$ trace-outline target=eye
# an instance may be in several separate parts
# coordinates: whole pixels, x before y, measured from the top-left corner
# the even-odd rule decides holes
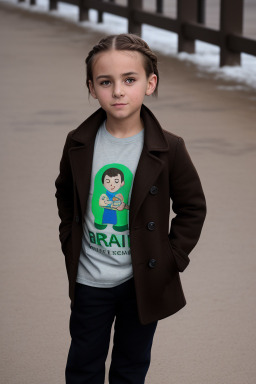
[[[103,80],[105,81],[101,81],[100,84],[100,85],[105,86],[106,86],[110,85],[110,81],[108,80]]]
[[[115,179],[115,183],[119,184],[117,183],[119,183],[119,179]]]
[[[106,183],[110,183],[110,179],[106,179],[105,181]]]
[[[135,82],[136,80],[133,78],[128,78],[124,81],[128,84],[131,84]]]

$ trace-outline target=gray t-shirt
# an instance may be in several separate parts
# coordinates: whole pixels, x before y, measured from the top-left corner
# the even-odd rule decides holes
[[[83,234],[82,245],[78,269],[77,282],[83,284],[96,287],[114,287],[130,279],[133,275],[130,252],[129,219],[129,207],[132,188],[134,177],[143,146],[144,138],[144,130],[131,137],[125,138],[117,138],[111,135],[106,129],[105,123],[99,128],[95,141],[90,188],[83,230]]]

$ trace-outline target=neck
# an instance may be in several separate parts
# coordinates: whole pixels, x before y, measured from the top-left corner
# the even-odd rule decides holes
[[[133,136],[139,133],[144,127],[143,128],[143,123],[140,117],[140,116],[123,121],[121,119],[116,121],[116,120],[111,118],[111,117],[107,116],[106,127],[107,131],[113,136],[119,138],[125,138]]]

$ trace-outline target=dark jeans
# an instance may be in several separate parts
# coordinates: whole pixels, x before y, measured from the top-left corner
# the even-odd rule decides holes
[[[146,325],[141,325],[139,321],[137,310],[134,283],[133,279],[113,288],[96,288],[76,283],[75,301],[71,311],[70,324],[70,333],[72,339],[67,362],[66,371],[66,384],[104,384],[105,370],[105,361],[108,353],[111,329],[114,320],[115,318],[114,337],[114,343],[112,353],[112,360],[109,373],[109,384],[143,384],[150,364],[151,349],[154,335],[157,323],[153,323]]]

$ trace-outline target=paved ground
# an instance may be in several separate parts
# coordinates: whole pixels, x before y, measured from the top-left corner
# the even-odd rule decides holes
[[[77,126],[97,106],[93,100],[88,101],[84,75],[84,59],[89,49],[100,37],[91,30],[82,30],[75,26],[43,15],[34,15],[0,4],[0,53],[1,71],[0,104],[1,126],[0,130],[1,148],[0,220],[1,250],[0,288],[1,306],[1,381],[5,384],[64,384],[64,369],[69,341],[68,325],[69,307],[64,261],[58,242],[58,222],[54,191],[54,182],[66,133]],[[208,216],[200,243],[191,256],[191,265],[181,277],[188,304],[185,308],[174,316],[160,322],[154,344],[152,365],[146,382],[150,384],[255,384],[256,335],[255,330],[256,303],[254,295],[256,291],[255,225],[256,209],[255,205],[256,183],[255,175],[256,161],[256,92],[235,90],[232,83],[224,83],[198,72],[194,66],[159,55],[161,83],[158,99],[147,99],[146,104],[151,107],[165,128],[178,134],[184,138],[201,177],[208,203]]]

